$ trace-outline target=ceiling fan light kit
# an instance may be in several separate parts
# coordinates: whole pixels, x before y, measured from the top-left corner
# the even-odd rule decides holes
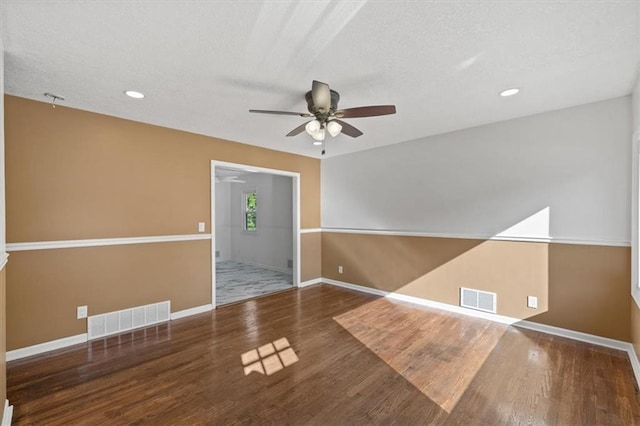
[[[363,132],[351,125],[339,119],[342,118],[359,118],[395,114],[396,110],[395,105],[385,105],[358,107],[339,110],[338,105],[340,98],[339,93],[329,88],[328,84],[314,80],[312,84],[312,90],[307,92],[305,96],[309,113],[302,113],[283,111],[261,110],[249,110],[249,112],[282,115],[293,115],[303,117],[314,117],[316,118],[297,127],[288,133],[287,137],[295,136],[306,131],[314,140],[314,145],[322,145],[327,131],[333,138],[342,133],[354,138],[361,136]]]
[[[324,141],[325,137],[325,131],[324,126],[317,131],[310,134],[314,140],[319,141]]]
[[[317,132],[321,129],[321,123],[317,120],[312,120],[307,123],[305,127],[306,132],[310,135],[312,135]]]
[[[336,121],[329,121],[327,125],[327,130],[332,137],[336,137],[342,130],[342,126]]]

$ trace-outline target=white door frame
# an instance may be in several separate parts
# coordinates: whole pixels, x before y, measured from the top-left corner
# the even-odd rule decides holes
[[[633,133],[632,140],[632,175],[631,186],[632,190],[631,199],[631,216],[632,220],[631,227],[631,255],[632,261],[631,268],[632,272],[631,277],[631,296],[640,308],[640,128]]]
[[[215,211],[215,168],[219,167],[236,168],[249,170],[257,172],[290,177],[292,178],[292,186],[293,192],[292,196],[293,216],[293,283],[295,287],[299,287],[301,282],[300,253],[300,173],[288,171],[254,166],[245,164],[225,162],[216,160],[211,160],[211,201],[210,205],[211,213],[211,247],[212,297],[211,303],[214,309],[216,308],[216,261],[215,254],[216,250]]]

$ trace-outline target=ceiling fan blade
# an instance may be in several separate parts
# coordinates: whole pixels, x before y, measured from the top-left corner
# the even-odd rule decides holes
[[[313,80],[312,87],[312,95],[314,106],[319,110],[325,112],[329,110],[331,106],[331,96],[330,89],[328,84]]]
[[[297,127],[291,131],[286,135],[288,137],[295,136],[301,133],[305,130],[305,128],[308,123],[307,121],[307,123],[303,123],[303,124]]]
[[[246,183],[245,181],[238,179],[238,176],[226,176],[222,177],[216,177],[215,179],[215,183]]]
[[[341,120],[336,119],[332,120],[335,121],[341,125],[342,127],[341,133],[343,133],[351,137],[356,138],[362,135],[364,133],[363,132],[351,125]]]
[[[248,111],[251,113],[276,114],[274,115],[289,115],[305,117],[311,117],[311,114],[307,113],[302,113],[283,111],[261,110],[254,110],[252,109]]]
[[[396,114],[396,109],[395,105],[380,105],[378,106],[370,106],[350,108],[341,110],[335,112],[335,116],[341,118],[353,118],[366,117]]]

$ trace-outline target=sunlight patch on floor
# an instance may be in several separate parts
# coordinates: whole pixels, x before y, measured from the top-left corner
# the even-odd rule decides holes
[[[244,368],[244,372],[245,376],[255,372],[262,374],[271,375],[295,363],[299,360],[295,352],[291,347],[287,339],[284,337],[277,340],[261,346],[241,354],[241,361]]]
[[[507,326],[484,320],[473,319],[429,309],[414,307],[383,299],[378,299],[374,301],[334,318],[340,325],[387,364],[448,413],[454,408],[504,333]]]

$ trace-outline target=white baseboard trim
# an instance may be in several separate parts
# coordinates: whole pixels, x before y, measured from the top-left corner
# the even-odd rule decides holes
[[[640,362],[634,348],[632,344],[629,343],[628,346],[627,351],[632,368],[635,378],[639,388],[640,388]]]
[[[321,278],[321,282],[324,283],[336,286],[353,290],[367,293],[385,297],[390,293],[388,292],[373,288],[358,285],[340,281],[328,278]]]
[[[436,308],[464,315],[488,320],[557,336],[623,351],[627,353],[632,367],[635,379],[640,388],[640,361],[631,343],[562,328],[510,317],[477,311],[443,303],[381,290],[344,282],[326,278],[321,278],[322,282],[328,284],[353,290],[367,293],[424,306]]]
[[[517,327],[528,329],[588,343],[623,351],[627,353],[633,372],[636,382],[640,389],[640,362],[632,344],[627,342],[617,340],[580,332],[548,325],[523,320],[513,325]]]
[[[212,304],[206,304],[208,305],[203,305],[171,313],[170,318],[172,320],[176,320],[182,318],[188,317],[194,315],[211,311],[213,308]]]
[[[87,332],[82,334],[76,335],[47,342],[6,352],[6,361],[11,361],[51,351],[86,342],[88,341],[88,336]]]
[[[2,420],[1,426],[10,426],[12,421],[13,410],[13,406],[8,404],[10,403],[9,402],[6,398],[5,402]]]
[[[515,318],[468,309],[435,301],[386,291],[353,284],[325,278],[321,278],[322,282],[336,286],[381,296],[391,299],[403,301],[423,306],[435,308],[457,313],[464,315],[488,320],[505,324],[511,324],[521,321]]]
[[[81,343],[84,343],[88,341],[88,334],[86,333],[46,342],[31,346],[6,352],[6,360],[7,362],[63,348]],[[209,304],[175,312],[170,315],[170,319],[174,320],[210,311],[214,308]],[[149,326],[153,324],[148,324],[144,326]],[[124,332],[125,331],[120,331],[117,333]]]
[[[323,280],[322,278],[318,278],[314,279],[306,281],[299,283],[298,287],[301,288],[317,284],[319,284],[324,281]]]
[[[318,278],[299,283],[300,288],[322,283],[344,288],[428,307],[440,309],[455,313],[532,330],[627,352],[636,381],[640,388],[640,361],[631,343],[562,328],[519,319],[511,317],[482,312],[430,300],[349,283],[327,278]],[[11,361],[59,349],[88,341],[88,335],[85,333],[6,352],[6,361]],[[175,312],[170,315],[171,321],[214,310],[212,304],[208,304]],[[5,401],[5,413],[2,424],[4,426],[6,416],[9,411],[9,423],[11,418],[13,408]]]
[[[630,343],[590,334],[557,327],[525,320],[521,320],[512,325],[517,327],[537,331],[544,333],[562,337],[593,344],[618,350],[627,351]]]

